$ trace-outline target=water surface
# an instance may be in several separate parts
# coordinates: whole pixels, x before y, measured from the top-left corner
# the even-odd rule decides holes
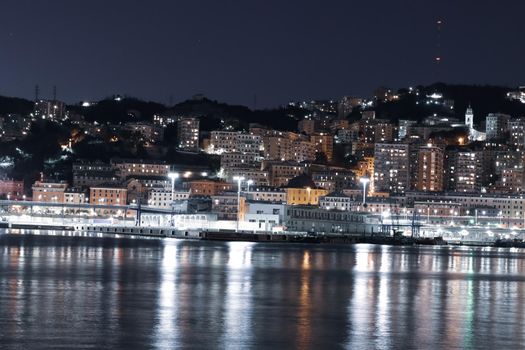
[[[373,245],[335,246],[205,242],[195,241],[99,237],[27,235],[0,233],[0,349],[7,349],[165,349],[186,348],[215,349],[285,348],[314,349],[525,349],[525,251],[514,249],[447,247],[396,247]]]

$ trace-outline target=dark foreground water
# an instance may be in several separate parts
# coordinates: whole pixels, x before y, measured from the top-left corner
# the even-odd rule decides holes
[[[366,245],[339,247],[331,246],[201,242],[191,241],[16,235],[0,234],[0,349],[108,349],[171,349],[175,348],[228,349],[270,348],[277,349],[309,348],[316,349],[346,348],[351,349],[524,349],[525,343],[525,253],[519,250],[448,247],[397,247]]]

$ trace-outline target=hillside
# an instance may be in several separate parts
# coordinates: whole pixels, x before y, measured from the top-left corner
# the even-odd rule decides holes
[[[167,108],[163,105],[155,102],[145,101],[135,98],[125,98],[118,100],[111,98],[110,98],[99,101],[99,102],[88,107],[83,107],[80,105],[69,106],[70,110],[82,115],[84,115],[87,121],[96,121],[102,123],[108,122],[113,123],[136,121],[143,121],[152,120],[154,114],[162,113],[166,111]]]
[[[180,103],[169,109],[168,113],[173,115],[188,114],[192,114],[201,117],[201,129],[208,131],[221,128],[225,124],[230,125],[235,128],[242,128],[246,129],[250,123],[257,123],[271,127],[280,130],[295,130],[298,120],[302,118],[306,112],[302,110],[288,107],[253,111],[247,107],[239,105],[230,105],[216,101],[204,98],[196,100],[188,100]]]
[[[483,122],[487,114],[499,112],[509,114],[514,117],[525,116],[525,104],[515,101],[511,101],[506,98],[506,93],[513,88],[506,87],[483,85],[484,86],[472,85],[453,85],[441,83],[437,83],[429,86],[418,86],[416,89],[420,95],[410,93],[405,89],[401,89],[397,92],[400,98],[396,101],[379,103],[375,110],[378,117],[393,120],[405,119],[416,120],[420,120],[435,113],[439,115],[459,118],[463,120],[465,111],[469,104],[472,106],[475,117],[475,122],[479,123]],[[424,103],[426,96],[434,93],[442,93],[444,99],[449,99],[454,101],[454,110],[438,105],[428,105]]]
[[[30,101],[25,99],[14,97],[0,96],[0,114],[7,114],[11,113],[15,114],[26,115],[32,112],[34,105],[33,101]]]
[[[223,128],[229,126],[235,129],[246,129],[250,123],[256,123],[280,130],[296,130],[297,121],[311,112],[297,107],[288,106],[262,110],[252,110],[245,106],[227,104],[205,98],[192,99],[181,102],[171,107],[156,102],[146,101],[135,98],[126,98],[120,99],[108,98],[86,107],[78,104],[67,107],[71,112],[84,115],[87,121],[117,123],[133,121],[151,121],[156,113],[170,116],[185,115],[194,115],[201,118],[201,130],[208,131]],[[508,87],[483,85],[457,85],[437,83],[429,86],[416,86],[412,92],[405,88],[399,89],[396,93],[398,100],[380,102],[374,107],[377,117],[396,121],[400,119],[421,120],[427,116],[435,114],[463,119],[466,108],[470,104],[474,111],[476,124],[482,122],[488,113],[500,112],[509,114],[514,117],[525,116],[525,105],[516,101],[511,101],[506,98],[506,93],[513,89]],[[33,110],[33,102],[22,98],[0,96],[0,114],[14,113],[27,115]],[[426,98],[433,93],[441,93],[444,100],[454,100],[454,109],[440,105],[424,103]],[[348,117],[353,120],[361,118],[358,108]]]

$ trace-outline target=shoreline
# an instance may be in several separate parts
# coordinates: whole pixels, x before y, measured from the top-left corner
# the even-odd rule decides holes
[[[370,244],[375,244],[397,246],[434,245],[469,246],[484,247],[525,248],[525,243],[521,241],[497,241],[493,242],[447,241],[439,237],[428,238],[422,237],[408,237],[400,235],[387,236],[383,235],[365,235],[361,234],[349,235],[334,235],[282,232],[284,233],[265,233],[237,232],[230,230],[216,231],[194,230],[183,230],[170,227],[111,226],[107,225],[53,225],[25,223],[12,223],[2,222],[0,228],[19,230],[57,231],[120,236],[160,238],[170,238],[192,240],[234,242],[275,243],[337,245]]]

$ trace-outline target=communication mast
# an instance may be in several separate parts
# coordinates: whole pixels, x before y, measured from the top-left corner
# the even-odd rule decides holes
[[[441,36],[442,26],[444,25],[444,21],[442,19],[438,19],[436,22],[436,50],[434,60],[437,65],[441,64],[442,59],[441,44]]]

